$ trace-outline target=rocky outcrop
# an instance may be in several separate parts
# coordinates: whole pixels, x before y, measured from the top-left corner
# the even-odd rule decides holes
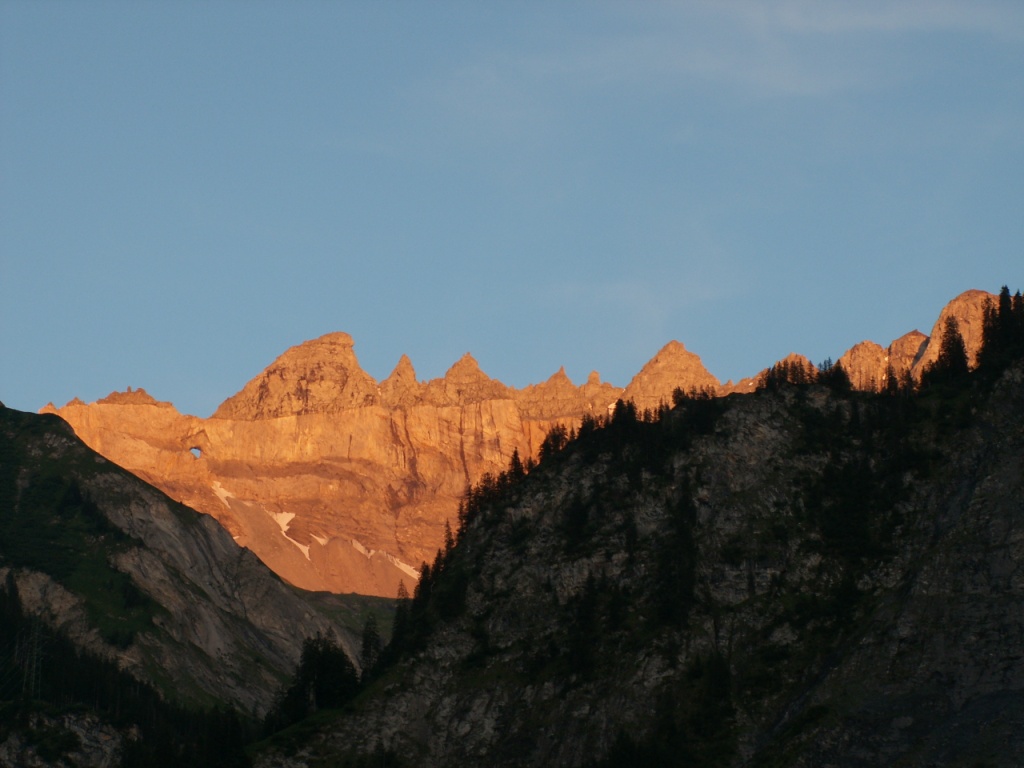
[[[163,407],[173,407],[170,402],[162,401],[158,401],[147,393],[145,389],[141,388],[133,390],[130,385],[125,392],[114,392],[98,401],[100,403],[114,405],[151,405]],[[82,401],[76,398],[72,403],[82,404]]]
[[[522,411],[525,418],[552,421],[563,419],[575,420],[586,414],[596,416],[605,416],[622,395],[622,390],[608,383],[601,382],[599,374],[595,371],[591,372],[586,383],[581,387],[576,387],[566,374],[564,368],[560,369],[543,383],[529,386],[517,394],[516,401]]]
[[[23,725],[5,728],[0,737],[0,766],[17,766],[21,768],[50,768],[68,766],[79,768],[112,768],[121,765],[123,742],[139,735],[136,730],[128,727],[117,728],[88,712],[69,712],[59,715],[34,713],[26,717]]]
[[[847,373],[854,389],[865,391],[880,391],[888,385],[890,376],[898,383],[913,375],[914,368],[928,342],[928,337],[915,330],[895,340],[886,349],[871,341],[860,342],[842,355],[837,362]]]
[[[421,403],[438,407],[470,405],[488,401],[513,399],[514,395],[513,391],[500,382],[489,377],[481,370],[478,363],[470,353],[466,353],[446,373],[444,377],[430,381],[424,388],[420,399]]]
[[[865,341],[857,344],[841,356],[836,363],[842,367],[849,377],[852,385],[855,389],[866,391],[879,391],[885,386],[890,363],[888,351],[873,341]]]
[[[142,390],[114,394],[89,406],[77,400],[45,411],[60,413],[89,445],[181,501],[212,516],[286,580],[305,589],[393,596],[400,582],[414,583],[420,563],[431,562],[442,541],[445,521],[454,527],[458,504],[469,484],[506,469],[514,451],[524,460],[535,457],[546,433],[556,424],[574,428],[584,416],[606,417],[618,398],[632,399],[642,412],[672,403],[673,391],[712,391],[720,395],[755,392],[760,376],[722,385],[680,342],[669,342],[623,389],[602,381],[596,371],[579,387],[561,369],[544,382],[517,390],[489,377],[467,353],[439,379],[418,382],[412,362],[404,355],[390,375],[379,384],[359,366],[350,335],[335,332],[289,349],[206,419],[180,414],[169,403],[159,403]],[[873,389],[884,381],[888,366],[917,375],[931,353],[926,337],[915,331],[892,342],[887,351],[867,341],[839,358],[858,388]],[[972,356],[981,340],[975,328],[986,293],[969,290],[946,309],[963,319]],[[792,356],[781,362],[811,366],[806,357]]]

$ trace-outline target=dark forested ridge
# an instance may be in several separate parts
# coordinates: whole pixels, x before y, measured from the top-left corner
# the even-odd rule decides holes
[[[108,726],[118,748],[109,755],[123,768],[199,766],[205,767],[250,765],[243,746],[255,729],[230,707],[203,710],[189,709],[168,702],[157,691],[118,668],[117,664],[76,647],[66,636],[23,612],[14,578],[9,575],[0,589],[0,743],[9,742],[12,734],[27,747],[21,754],[31,753],[49,765],[65,759],[72,765],[81,760],[82,739],[74,730],[61,723],[60,713],[88,711]]]
[[[513,458],[508,470],[468,491],[457,530],[398,608],[394,636],[360,692],[340,707],[264,743],[257,765],[520,765],[843,766],[1018,765],[1024,762],[1024,575],[1024,537],[1017,533],[1024,518],[1024,304],[1005,290],[985,319],[985,342],[976,370],[968,370],[955,322],[944,328],[941,353],[919,385],[893,378],[881,393],[853,392],[836,366],[768,371],[755,394],[718,399],[679,391],[673,407],[647,413],[621,402],[610,417],[550,433],[535,467]]]
[[[121,668],[113,658],[92,652],[47,621],[24,610],[15,574],[37,573],[69,593],[79,595],[86,620],[94,627],[102,646],[121,651],[132,645],[138,632],[152,631],[154,618],[166,610],[138,588],[130,575],[114,566],[115,555],[139,544],[109,520],[79,483],[74,458],[56,462],[43,461],[33,447],[35,439],[52,442],[70,439],[70,431],[58,418],[4,411],[0,452],[0,570],[5,574],[0,585],[0,764],[87,765],[108,761],[123,768],[157,766],[248,766],[243,744],[255,733],[254,725],[230,706],[208,707],[184,706]],[[86,745],[90,730],[97,743]]]

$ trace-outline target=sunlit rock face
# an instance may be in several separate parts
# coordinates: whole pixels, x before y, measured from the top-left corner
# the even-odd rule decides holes
[[[249,382],[241,391],[224,402],[214,413],[214,418],[250,421],[322,413],[335,413],[352,408],[376,404],[379,399],[377,382],[361,369],[355,356],[352,337],[346,333],[332,333],[287,350],[259,375]]]
[[[576,388],[562,370],[544,383],[518,392],[487,376],[468,353],[440,379],[419,383],[406,356],[380,385],[359,367],[350,336],[337,332],[289,349],[207,419],[184,415],[140,390],[118,393],[90,405],[75,400],[60,409],[46,408],[64,417],[90,446],[183,502],[215,517],[234,537],[288,581],[305,589],[393,596],[402,580],[411,588],[422,562],[431,562],[443,540],[445,522],[457,527],[457,506],[468,485],[507,468],[514,451],[524,459],[534,455],[554,424],[574,425],[584,413],[604,414],[622,392],[593,374],[585,385]]]
[[[756,389],[757,377],[722,385],[682,343],[671,341],[623,389],[602,381],[596,371],[579,387],[561,370],[542,383],[515,390],[488,376],[469,353],[461,357],[443,377],[421,383],[409,358],[403,355],[388,378],[378,383],[360,367],[350,335],[332,333],[288,349],[206,419],[179,413],[170,403],[159,402],[142,390],[117,393],[88,405],[76,399],[59,409],[45,408],[65,418],[88,445],[183,502],[214,517],[284,579],[305,589],[393,596],[402,580],[408,588],[416,581],[420,564],[432,561],[443,541],[445,522],[456,527],[458,506],[468,485],[506,469],[514,451],[524,461],[535,456],[546,434],[557,423],[572,429],[585,416],[605,416],[620,398],[633,400],[641,411],[671,404],[674,391],[748,392]],[[936,355],[927,337],[915,331],[894,341],[887,350],[866,341],[840,358],[858,389],[875,389],[885,380],[887,366],[919,376],[922,366]],[[969,290],[944,309],[961,320],[972,361],[980,344],[980,324],[986,292]]]
[[[928,343],[923,350],[919,359],[914,362],[913,371],[915,378],[920,378],[921,373],[938,358],[943,327],[948,316],[955,319],[967,350],[969,366],[974,367],[977,363],[977,356],[981,348],[985,307],[988,302],[995,302],[996,296],[980,290],[969,290],[959,295],[944,307],[935,323]]]
[[[717,392],[721,382],[705,369],[698,355],[685,349],[684,345],[677,341],[672,341],[660,350],[657,355],[642,368],[625,389],[623,399],[632,400],[640,410],[655,410],[663,404],[671,405],[673,393],[677,388],[687,392],[693,390]]]
[[[883,388],[887,380],[889,361],[889,354],[887,350],[876,343],[871,341],[865,341],[857,344],[849,350],[837,361],[847,373],[854,388],[862,390],[877,391]]]
[[[887,349],[871,341],[861,342],[845,352],[837,361],[847,372],[855,389],[867,391],[878,391],[885,387],[891,374],[897,382],[908,377],[919,381],[926,367],[935,361],[939,354],[942,328],[948,316],[956,319],[968,353],[968,361],[973,368],[977,363],[977,356],[981,346],[985,307],[988,301],[995,301],[996,296],[980,290],[969,290],[956,297],[943,308],[934,326],[930,338],[916,329],[891,342]]]

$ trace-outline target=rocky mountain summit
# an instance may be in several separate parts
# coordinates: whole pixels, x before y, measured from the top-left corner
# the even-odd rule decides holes
[[[721,384],[681,342],[669,342],[623,389],[602,381],[596,372],[578,387],[561,370],[544,382],[517,390],[487,376],[468,353],[438,380],[418,381],[411,359],[403,355],[391,375],[379,383],[361,369],[349,334],[333,333],[290,348],[206,419],[181,414],[140,390],[114,394],[88,406],[77,399],[59,409],[49,406],[43,411],[59,413],[89,446],[187,505],[211,515],[288,582],[306,589],[394,596],[400,582],[415,583],[421,562],[431,562],[468,486],[507,467],[514,452],[524,461],[536,457],[546,435],[555,425],[574,430],[585,416],[605,417],[621,397],[645,410],[671,404],[675,390],[727,393],[755,391],[759,377]],[[884,348],[868,341],[855,347],[838,359],[858,389],[880,390],[889,374],[916,378],[937,352],[929,338],[914,330]],[[987,293],[970,290],[946,306],[938,322],[951,313],[961,323],[972,359],[976,352]]]
[[[376,404],[379,400],[376,382],[360,368],[354,352],[352,337],[346,333],[332,333],[288,350],[237,394],[227,399],[213,414],[213,418],[252,421],[311,414],[336,413],[352,408]]]

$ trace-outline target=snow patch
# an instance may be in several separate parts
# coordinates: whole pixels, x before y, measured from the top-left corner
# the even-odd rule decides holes
[[[285,538],[296,546],[299,550],[303,552],[307,560],[311,560],[309,553],[309,545],[303,545],[298,542],[285,534],[284,533]]]
[[[352,539],[351,542],[354,548],[359,552],[365,556],[368,557],[372,556],[373,552],[365,548],[361,543],[354,539]]]
[[[221,485],[220,481],[214,481],[212,487],[214,493],[228,509],[231,509],[228,499],[237,498]]]
[[[369,550],[355,539],[351,539],[352,547],[369,559],[379,554],[396,567],[411,578],[418,580],[420,576],[419,571],[383,550]]]
[[[420,577],[420,572],[416,569],[388,553],[384,552],[384,556],[394,565],[412,578],[418,580]]]
[[[291,520],[295,518],[295,513],[285,512],[273,513],[267,512],[270,516],[278,525],[284,538],[293,544],[303,553],[307,560],[311,560],[309,552],[309,546],[300,543],[291,537],[287,533]]]
[[[311,538],[315,540],[319,544],[322,546],[326,546],[328,542],[327,538],[311,534]]]
[[[279,513],[271,513],[271,517],[275,520],[281,529],[282,533],[286,534],[291,520],[295,518],[295,513],[283,512]]]

